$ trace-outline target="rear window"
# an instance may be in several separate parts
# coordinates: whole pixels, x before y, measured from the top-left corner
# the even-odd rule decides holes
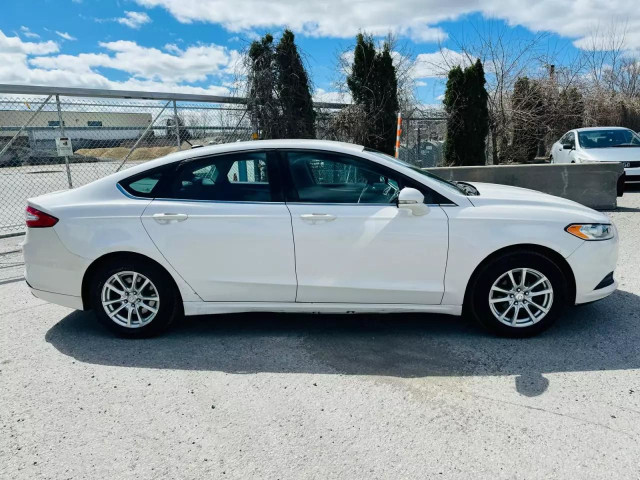
[[[162,179],[169,166],[163,166],[163,167],[141,173],[120,181],[119,184],[126,192],[133,196],[147,198],[154,198],[157,194]]]

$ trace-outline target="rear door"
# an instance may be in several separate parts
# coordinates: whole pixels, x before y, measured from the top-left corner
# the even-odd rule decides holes
[[[274,302],[294,302],[296,291],[295,262],[290,214],[283,200],[279,182],[278,164],[272,153],[261,151],[249,151],[240,153],[224,154],[183,162],[166,182],[160,197],[153,200],[142,215],[143,225],[158,248],[167,260],[205,301],[236,302],[269,301]]]
[[[427,196],[426,204],[434,201],[428,189],[387,168],[368,160],[341,154],[310,151],[283,151],[283,172],[287,185],[287,203],[292,215],[298,284],[297,302],[363,303],[380,304],[438,304],[442,301],[448,246],[448,219],[442,208],[432,204],[429,213],[423,216],[413,216],[407,210],[397,208],[396,199],[399,190],[405,186],[422,189]]]

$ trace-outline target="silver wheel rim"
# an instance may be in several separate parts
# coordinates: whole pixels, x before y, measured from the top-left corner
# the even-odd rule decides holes
[[[138,272],[130,271],[121,271],[108,278],[102,289],[101,298],[102,306],[105,312],[116,324],[128,328],[140,328],[150,323],[155,317],[159,311],[160,299],[157,289],[151,280]]]
[[[489,294],[489,303],[491,311],[497,320],[510,327],[526,327],[540,322],[549,312],[553,303],[553,288],[548,278],[539,271],[528,268],[516,268],[508,271],[498,278],[491,287]]]

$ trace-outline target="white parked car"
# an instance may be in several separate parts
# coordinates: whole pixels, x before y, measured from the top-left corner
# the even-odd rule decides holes
[[[561,137],[551,148],[551,163],[585,163],[608,162],[619,162],[623,164],[627,181],[640,181],[640,135],[629,129],[621,127],[590,127],[571,130]]]
[[[431,312],[459,315],[466,311],[491,330],[503,335],[526,336],[541,332],[557,318],[565,306],[590,302],[610,295],[618,286],[613,277],[617,255],[617,232],[607,216],[571,201],[521,188],[489,184],[450,183],[389,156],[351,144],[310,140],[276,140],[217,145],[173,154],[109,176],[82,187],[29,199],[26,213],[27,233],[24,248],[27,281],[36,297],[76,309],[93,309],[100,320],[121,335],[144,336],[158,333],[182,315],[262,311],[340,313]]]

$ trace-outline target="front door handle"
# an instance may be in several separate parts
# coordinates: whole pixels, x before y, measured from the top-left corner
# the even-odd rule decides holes
[[[163,224],[171,223],[180,222],[184,221],[188,219],[188,215],[181,213],[157,213],[152,215],[152,218],[157,222]]]
[[[331,214],[317,213],[313,213],[309,214],[304,214],[300,215],[301,219],[307,222],[314,224],[320,222],[327,222],[335,220],[336,216]]]

